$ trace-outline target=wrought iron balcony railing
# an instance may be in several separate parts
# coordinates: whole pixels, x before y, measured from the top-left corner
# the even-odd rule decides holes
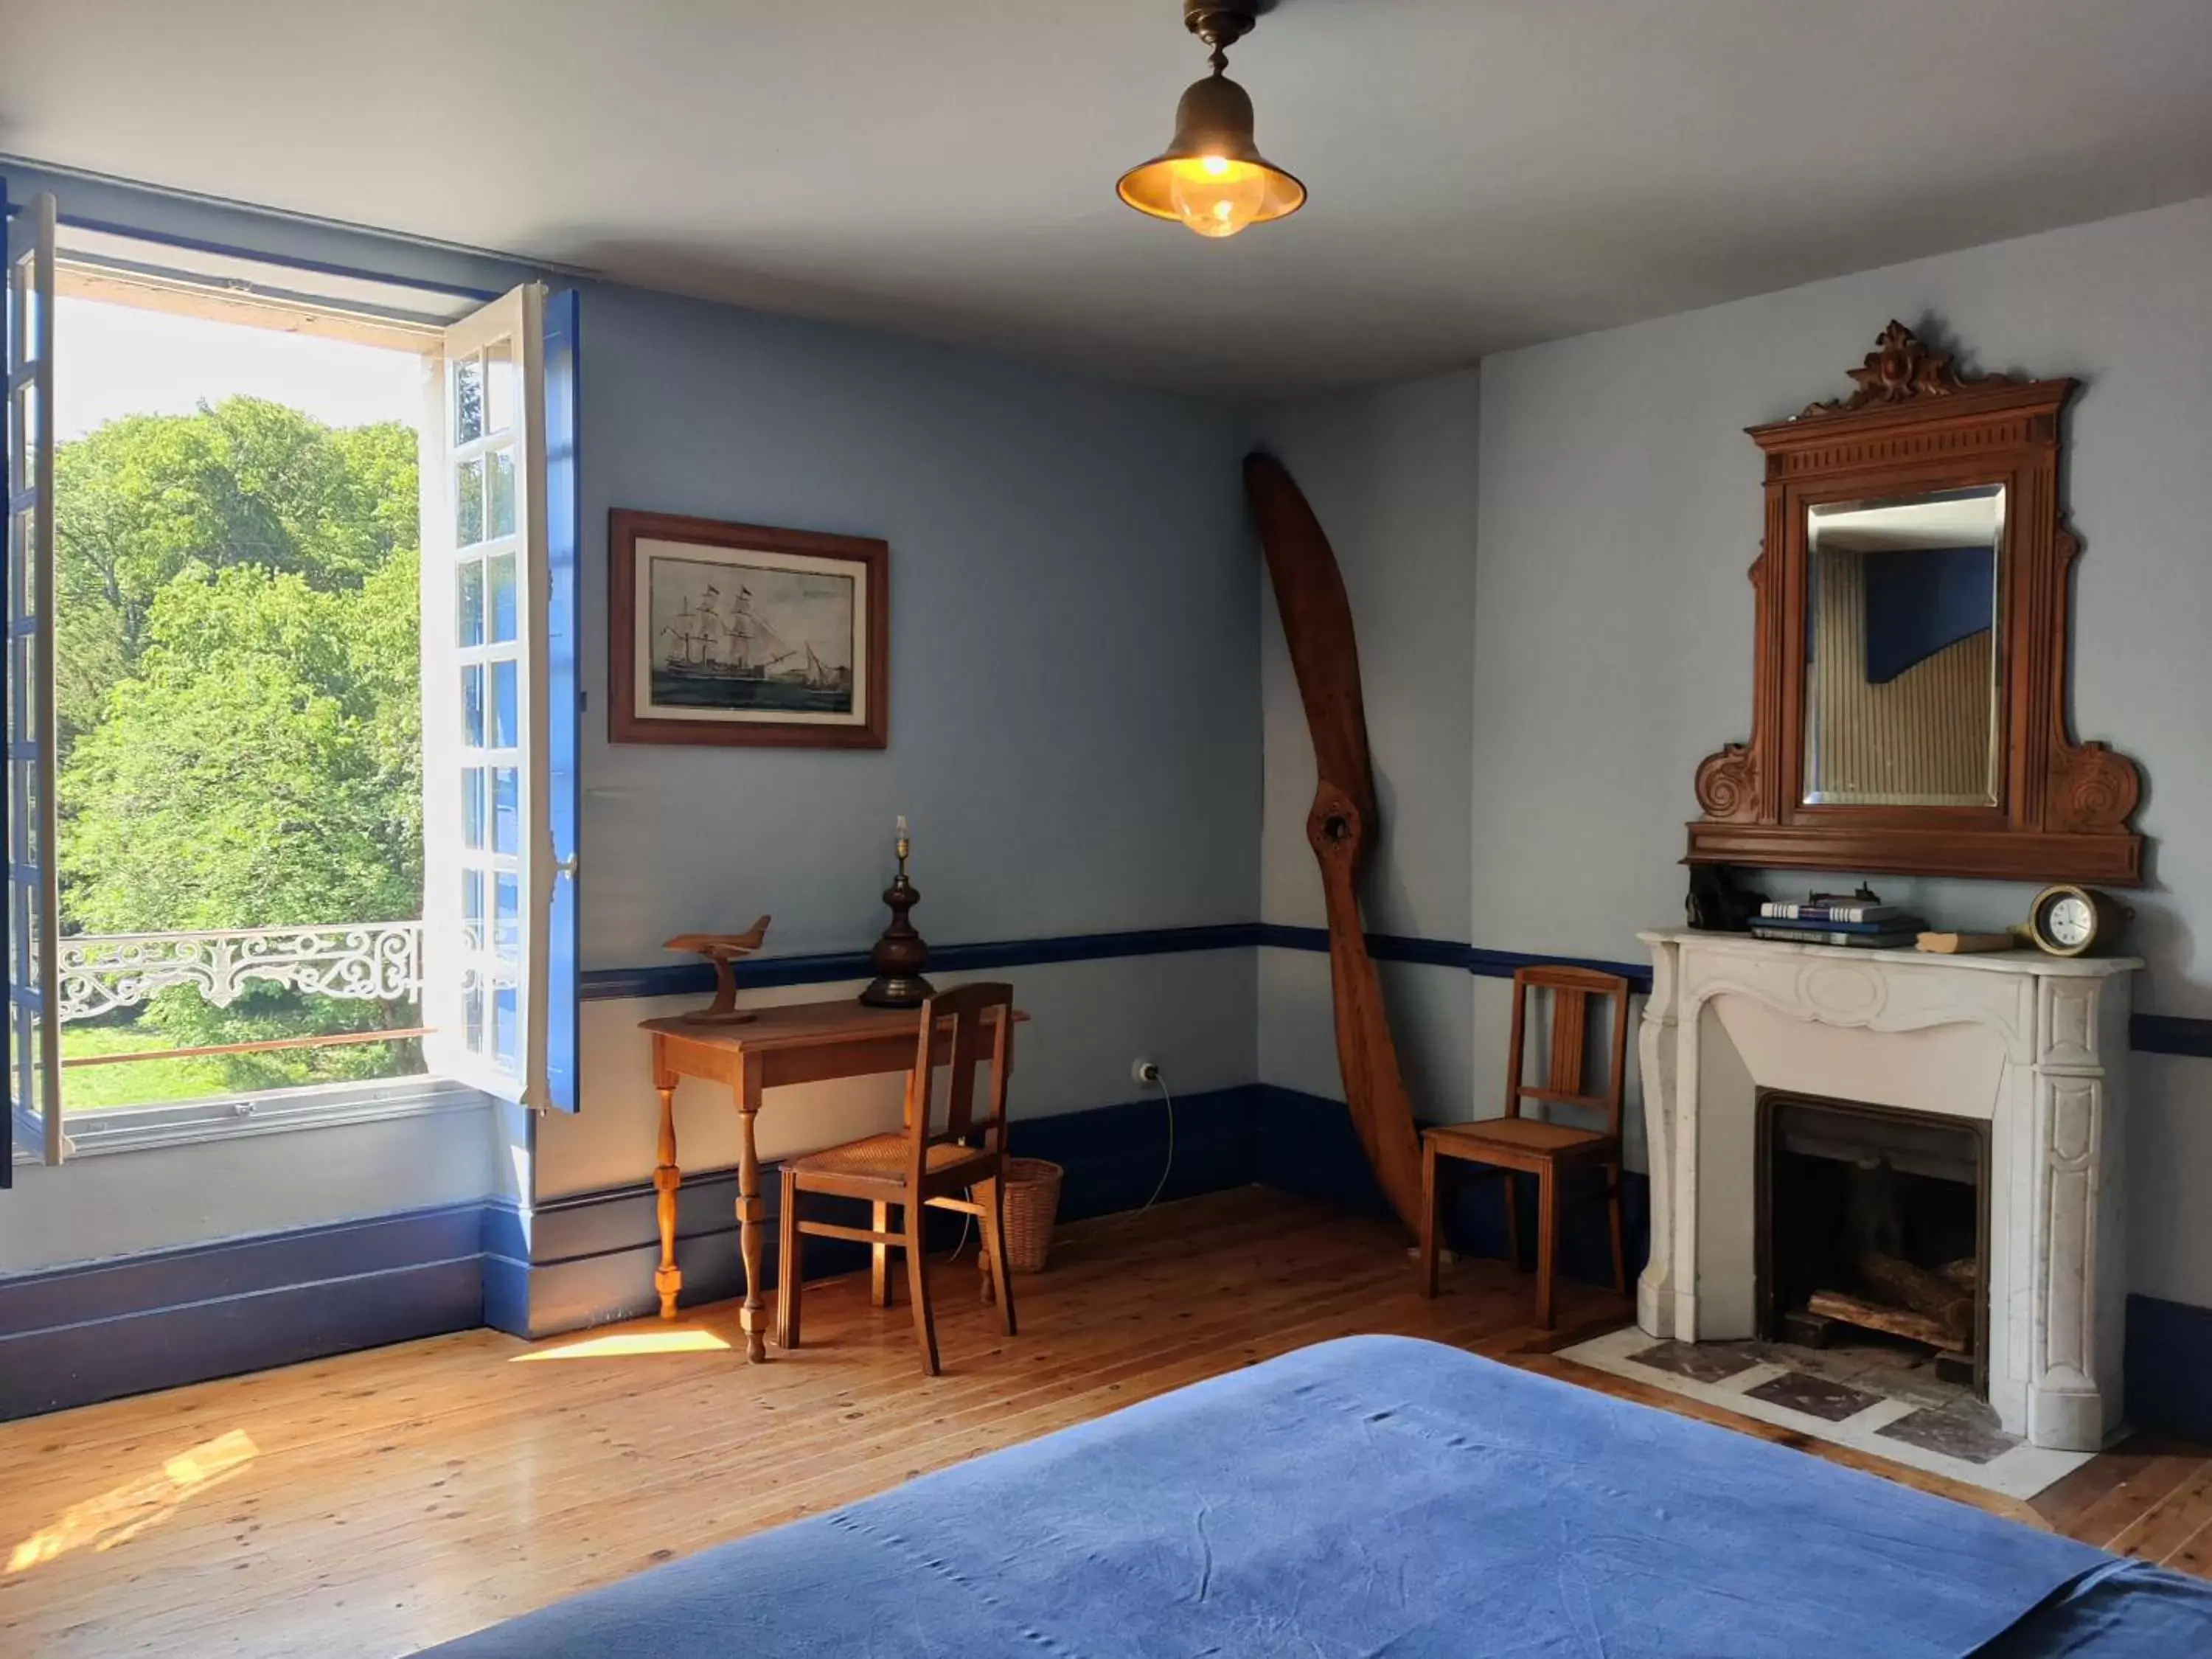
[[[252,982],[272,983],[296,992],[342,999],[391,1002],[416,1000],[421,989],[422,923],[412,920],[382,923],[131,934],[66,936],[57,941],[60,1019],[64,1022],[91,1018],[143,1003],[164,989],[191,986],[216,1006],[228,1006]]]
[[[253,982],[274,984],[300,994],[388,1003],[420,1000],[422,923],[418,920],[382,923],[64,937],[57,943],[61,1022],[90,1020],[141,1005],[168,988],[191,987],[216,1006],[228,1006]],[[350,1030],[193,1047],[68,1055],[60,1061],[64,1070],[186,1058],[253,1054],[398,1041],[430,1035],[427,1027],[410,1026],[365,1031]]]

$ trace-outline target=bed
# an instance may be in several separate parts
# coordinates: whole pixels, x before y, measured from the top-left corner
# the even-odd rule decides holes
[[[1773,1444],[1407,1338],[1363,1337],[1322,1344],[921,1479],[860,1504],[725,1545],[438,1648],[449,1659],[605,1659],[609,1656],[1024,1655],[1046,1659],[1206,1655],[1571,1656],[1580,1659],[1767,1659],[1864,1655],[1869,1659],[2175,1659],[2212,1652],[2212,1588]]]

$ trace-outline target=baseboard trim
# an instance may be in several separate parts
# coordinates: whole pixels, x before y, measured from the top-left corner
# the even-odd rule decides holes
[[[552,1200],[527,1213],[500,1200],[428,1208],[0,1279],[0,1421],[483,1325],[536,1338],[652,1312],[659,1244],[652,1186],[640,1182]],[[1388,1213],[1341,1101],[1274,1085],[1252,1084],[1177,1100],[1173,1171],[1161,1197],[1177,1199],[1257,1182],[1374,1213]],[[1015,1124],[1012,1151],[1063,1165],[1062,1220],[1137,1208],[1158,1188],[1168,1147],[1165,1105],[1152,1098]],[[2212,1442],[2212,1310],[2138,1295],[2128,1298],[2127,1413],[2137,1428]],[[735,1171],[713,1169],[688,1176],[679,1196],[678,1247],[690,1304],[743,1294],[734,1218]],[[1465,1178],[1456,1184],[1445,1231],[1453,1248],[1471,1256],[1507,1254],[1502,1182]],[[1610,1279],[1610,1246],[1602,1205],[1570,1201],[1562,1218],[1561,1270],[1592,1283]],[[1641,1272],[1648,1238],[1649,1182],[1632,1171],[1623,1177],[1630,1273]],[[860,1246],[810,1239],[802,1271],[808,1279],[852,1271],[865,1261]],[[1533,1255],[1535,1205],[1529,1191],[1520,1204],[1524,1252]],[[772,1219],[779,1195],[772,1169],[763,1178]],[[939,1247],[951,1246],[957,1224],[945,1216]]]
[[[1157,1098],[1015,1122],[1009,1152],[1060,1164],[1065,1172],[1059,1215],[1063,1221],[1138,1207],[1158,1188],[1164,1200],[1249,1184],[1255,1179],[1252,1088],[1239,1087],[1182,1097],[1176,1102],[1175,1159],[1164,1189],[1159,1186],[1168,1152],[1166,1107]],[[535,1339],[641,1316],[659,1307],[652,1277],[659,1258],[656,1193],[648,1180],[556,1198],[538,1205],[531,1219],[529,1258],[487,1269],[484,1320],[495,1328]],[[745,1293],[735,1224],[736,1170],[721,1167],[687,1172],[678,1194],[677,1257],[684,1278],[679,1305],[724,1300]],[[807,1279],[850,1272],[865,1263],[865,1249],[833,1240],[809,1239],[801,1271]],[[763,1170],[762,1189],[769,1229],[763,1278],[773,1285],[780,1271],[775,1232],[781,1205],[777,1170]],[[939,1243],[948,1250],[958,1237],[958,1222],[937,1216],[946,1224]],[[836,1200],[822,1200],[823,1218],[835,1219]]]
[[[2212,1445],[2212,1309],[2135,1293],[2127,1298],[2124,1368],[2126,1415],[2133,1427]]]
[[[474,1327],[483,1322],[482,1205],[471,1203],[392,1214],[0,1279],[0,1420]]]
[[[1274,1085],[1261,1085],[1255,1129],[1260,1154],[1257,1179],[1262,1184],[1376,1214],[1389,1214],[1391,1209],[1373,1175],[1344,1103],[1331,1098]],[[1503,1176],[1485,1177],[1464,1167],[1454,1173],[1444,1223],[1444,1240],[1455,1252],[1470,1256],[1504,1258],[1509,1255]],[[1584,1202],[1571,1193],[1561,1211],[1560,1268],[1568,1277],[1608,1285],[1612,1277],[1610,1230],[1605,1206],[1593,1198]],[[1623,1172],[1624,1243],[1632,1287],[1649,1254],[1649,1177],[1632,1170]],[[1522,1259],[1534,1261],[1537,1211],[1534,1176],[1518,1176]]]

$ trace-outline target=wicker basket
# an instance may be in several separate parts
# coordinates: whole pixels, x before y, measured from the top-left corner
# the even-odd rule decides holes
[[[1041,1272],[1046,1267],[1064,1174],[1063,1167],[1046,1160],[1008,1157],[1005,1167],[1005,1185],[1002,1198],[1006,1252],[1012,1270],[1024,1273]]]

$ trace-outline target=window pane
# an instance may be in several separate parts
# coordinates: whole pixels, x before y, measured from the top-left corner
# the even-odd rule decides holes
[[[512,660],[501,660],[491,665],[493,693],[493,747],[511,749],[520,744],[518,694],[518,664]]]
[[[492,994],[493,1007],[492,1032],[495,1059],[503,1069],[513,1071],[518,1068],[520,1042],[518,988],[511,984],[495,987]]]
[[[462,464],[455,471],[455,545],[463,549],[483,541],[483,464],[481,457]]]
[[[504,338],[489,343],[484,351],[484,431],[493,434],[510,429],[514,423],[516,394],[514,368],[510,342]]]
[[[465,1040],[467,1051],[480,1055],[485,1051],[484,1033],[484,1000],[483,982],[479,976],[472,973],[465,976],[464,993]]]
[[[461,668],[461,741],[465,747],[481,749],[485,744],[483,668],[479,665],[471,664]]]
[[[497,854],[514,854],[520,851],[519,810],[520,806],[519,771],[513,767],[493,768],[493,851]]]
[[[463,914],[463,949],[471,952],[482,951],[484,942],[484,873],[478,869],[464,869],[461,873]]]
[[[454,365],[454,444],[458,446],[481,439],[484,431],[484,381],[482,366],[474,356],[458,361]]]
[[[495,900],[492,946],[494,952],[502,963],[519,963],[520,957],[520,877],[502,872],[495,878]]]
[[[23,488],[32,487],[39,453],[35,438],[40,430],[39,408],[39,387],[34,381],[21,387],[18,396],[17,427],[21,459],[19,477]]]
[[[484,845],[484,769],[464,768],[461,773],[462,813],[464,845],[470,849],[481,849]]]
[[[458,643],[465,647],[478,645],[483,641],[484,603],[484,574],[482,562],[470,559],[459,565],[457,574]]]
[[[512,450],[501,449],[485,457],[488,466],[489,516],[486,540],[515,533],[514,457]]]
[[[489,636],[493,642],[506,642],[516,640],[518,618],[515,556],[510,553],[499,555],[489,561]]]

